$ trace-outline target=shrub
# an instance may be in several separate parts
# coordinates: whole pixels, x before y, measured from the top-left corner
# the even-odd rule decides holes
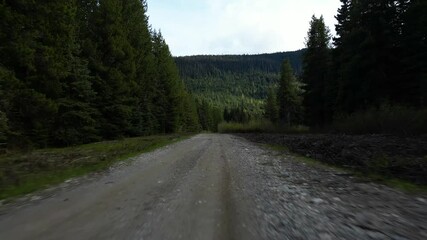
[[[331,130],[343,133],[354,134],[385,134],[408,135],[422,134],[427,133],[427,109],[418,109],[401,106],[396,106],[384,105],[379,108],[374,108],[364,111],[356,112],[350,115],[344,116],[336,119],[332,125]]]
[[[218,131],[221,133],[305,133],[309,130],[307,127],[298,125],[299,126],[294,126],[288,127],[283,125],[277,125],[268,120],[253,120],[247,123],[241,123],[229,122],[231,123],[224,122],[218,125]]]

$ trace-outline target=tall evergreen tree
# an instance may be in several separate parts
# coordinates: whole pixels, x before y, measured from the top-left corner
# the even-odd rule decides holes
[[[328,29],[325,25],[323,17],[317,18],[314,15],[310,23],[310,27],[306,41],[306,52],[304,53],[303,66],[303,80],[306,85],[306,92],[304,100],[304,104],[306,112],[306,120],[310,126],[322,126],[332,118],[332,111],[335,100],[335,86],[333,86],[330,76],[331,57],[330,54],[330,34]]]
[[[289,126],[293,125],[299,122],[300,120],[303,108],[302,105],[302,93],[301,84],[299,83],[294,75],[293,70],[288,59],[283,62],[282,68],[281,75],[279,83],[277,97],[279,108],[279,121]]]
[[[78,144],[90,142],[99,139],[95,128],[96,124],[94,119],[98,112],[91,106],[95,97],[95,93],[92,88],[91,79],[86,61],[81,58],[81,53],[78,29],[79,22],[78,15],[78,5],[76,0],[72,0],[62,5],[62,16],[64,19],[60,26],[62,26],[68,41],[67,48],[63,53],[68,65],[67,74],[61,81],[63,92],[60,98],[56,100],[58,107],[58,111],[53,134],[55,144],[68,145]],[[50,20],[58,22],[58,16]]]
[[[400,94],[404,97],[403,101],[410,105],[427,107],[427,13],[427,2],[422,0],[411,0],[409,4],[407,3],[401,16],[403,24],[402,25],[402,60],[404,68],[402,76],[400,78],[403,87],[396,89],[395,94]]]
[[[108,138],[114,138],[127,135],[131,128],[131,119],[132,109],[130,105],[133,101],[131,92],[133,83],[135,80],[135,70],[133,62],[134,53],[126,35],[124,22],[126,17],[123,13],[123,1],[115,0],[100,0],[94,24],[97,24],[95,40],[98,46],[95,55],[96,67],[95,75],[94,88],[98,94],[96,99],[97,107],[101,113],[101,118],[98,120],[103,137]]]
[[[178,84],[179,76],[176,66],[170,53],[169,49],[160,32],[153,32],[153,50],[157,66],[155,87],[156,95],[155,101],[157,108],[155,116],[159,124],[159,131],[162,133],[167,133],[176,131],[179,127],[180,123],[179,114],[179,103],[180,105],[179,92],[183,90],[178,88],[181,86]]]
[[[77,2],[73,0],[65,3],[56,1],[45,1],[38,3],[31,1],[2,1],[1,5],[4,28],[1,35],[5,47],[0,50],[2,58],[2,64],[13,73],[20,82],[19,86],[10,102],[8,114],[11,124],[11,131],[22,138],[21,142],[34,142],[41,147],[50,144],[63,144],[64,134],[81,131],[82,124],[90,128],[92,120],[91,115],[92,110],[85,105],[86,99],[76,99],[71,96],[72,89],[82,87],[86,89],[91,93],[91,88],[87,73],[87,68],[84,62],[79,57],[79,46],[76,31],[76,18]],[[74,115],[74,120],[67,123],[60,120],[71,111]],[[87,136],[81,135],[67,142],[80,143],[85,139],[91,139]],[[33,108],[29,109],[26,105],[33,101]],[[64,102],[69,106],[64,109]]]
[[[185,132],[198,132],[201,128],[198,116],[196,103],[194,99],[193,99],[191,95],[185,92],[184,94],[183,92],[183,100],[182,109],[180,112],[182,116],[181,117],[183,124],[182,131]]]
[[[153,112],[156,108],[154,98],[154,93],[156,92],[155,85],[156,65],[153,50],[153,38],[148,21],[147,10],[147,4],[145,0],[131,0],[122,2],[124,3],[123,15],[126,16],[124,21],[127,37],[134,53],[134,58],[132,63],[132,67],[135,68],[135,81],[133,82],[132,93],[133,97],[131,123],[132,128],[131,135],[137,135],[154,133],[157,131],[155,125],[157,125]]]
[[[271,121],[271,122],[276,123],[278,120],[279,115],[278,114],[278,104],[276,94],[276,90],[274,87],[270,87],[267,97],[265,105],[265,117]]]
[[[398,77],[400,75],[395,71],[401,69],[399,57],[399,36],[401,24],[398,24],[399,8],[398,1],[383,0],[374,2],[365,0],[361,1],[352,1],[342,0],[343,4],[337,17],[339,23],[336,27],[338,36],[335,40],[336,49],[335,54],[338,72],[339,85],[338,100],[340,111],[347,112],[352,112],[365,109],[371,106],[378,106],[385,102],[397,103],[401,102],[395,92],[402,84]]]

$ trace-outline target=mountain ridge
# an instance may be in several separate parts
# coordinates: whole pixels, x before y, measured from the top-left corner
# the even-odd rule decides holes
[[[212,105],[221,109],[230,108],[243,107],[245,111],[253,115],[258,115],[262,114],[263,102],[265,98],[269,87],[276,84],[280,75],[281,64],[286,59],[290,60],[291,64],[297,76],[302,72],[302,57],[304,49],[295,51],[257,54],[225,55],[199,55],[179,57],[174,58],[179,70],[180,74],[188,89],[200,101],[207,101]]]

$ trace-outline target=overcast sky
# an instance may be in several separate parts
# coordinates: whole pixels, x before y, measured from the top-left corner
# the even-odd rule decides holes
[[[156,29],[160,29],[170,47],[171,51],[174,56],[205,54],[250,54],[297,50],[304,47],[304,39],[307,34],[310,19],[313,14],[317,16],[323,15],[327,26],[334,32],[335,16],[340,4],[340,0],[148,0],[148,13],[151,25]]]

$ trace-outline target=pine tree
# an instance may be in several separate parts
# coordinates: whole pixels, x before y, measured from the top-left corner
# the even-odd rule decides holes
[[[271,122],[276,123],[278,120],[278,105],[277,101],[276,92],[275,88],[271,87],[269,89],[266,101],[265,110],[265,117],[271,121]]]
[[[379,106],[386,102],[395,103],[401,102],[399,95],[396,91],[401,84],[396,71],[402,68],[399,58],[399,36],[401,24],[398,24],[399,9],[397,1],[382,0],[373,2],[364,0],[362,1],[344,1],[337,17],[339,23],[336,27],[338,36],[335,40],[336,49],[335,52],[337,75],[339,82],[338,100],[337,101],[340,111],[350,113],[355,111],[367,109],[372,106]]]
[[[155,117],[152,111],[157,108],[153,93],[156,93],[155,84],[156,65],[153,50],[153,41],[151,30],[148,21],[148,17],[146,13],[147,9],[147,4],[145,0],[131,0],[122,2],[124,3],[123,15],[126,16],[124,21],[127,37],[134,53],[134,57],[132,65],[135,69],[135,82],[133,83],[132,90],[133,102],[131,105],[132,109],[131,124],[131,135],[146,135],[152,133],[157,133],[157,130]]]
[[[15,2],[3,1],[1,5],[4,28],[0,37],[5,44],[1,51],[3,66],[10,70],[19,82],[10,101],[8,113],[8,118],[14,121],[10,128],[15,135],[23,138],[22,142],[33,142],[40,146],[46,146],[52,144],[63,144],[64,136],[60,133],[66,131],[79,132],[80,137],[71,141],[73,143],[80,143],[84,140],[91,138],[89,130],[85,135],[82,128],[82,124],[78,124],[77,118],[67,124],[63,121],[63,115],[71,111],[80,116],[85,115],[86,121],[83,125],[90,127],[92,109],[84,105],[87,99],[72,98],[70,94],[71,88],[84,84],[90,91],[90,81],[86,78],[87,68],[84,62],[79,57],[79,46],[76,31],[77,25],[76,20],[77,2],[73,0],[65,3],[56,1],[45,1],[38,3],[31,1],[23,1]],[[62,108],[64,102],[81,107],[79,108]],[[25,105],[32,101],[34,109],[28,109]],[[30,121],[25,124],[19,121]],[[44,106],[36,106],[40,103]],[[79,94],[84,95],[83,91]]]
[[[306,85],[306,92],[304,100],[304,104],[306,112],[306,120],[310,126],[322,126],[332,118],[332,110],[335,99],[335,93],[334,88],[331,83],[330,74],[331,59],[330,52],[330,34],[328,29],[325,25],[323,17],[317,18],[314,15],[310,23],[310,27],[306,41],[306,50],[304,54],[303,65],[303,80]]]
[[[86,61],[81,58],[80,42],[78,34],[78,3],[74,0],[62,5],[62,16],[66,18],[60,26],[67,26],[61,31],[65,32],[68,39],[67,49],[64,55],[68,64],[67,75],[61,81],[63,92],[60,98],[56,100],[58,107],[58,111],[54,131],[54,138],[55,144],[66,145],[72,145],[85,143],[98,140],[98,134],[95,128],[96,124],[94,119],[98,112],[92,106],[95,94],[92,88],[91,78]],[[57,17],[51,21],[58,21]]]
[[[184,97],[182,106],[183,108],[181,111],[181,117],[183,120],[183,126],[182,131],[185,132],[196,132],[200,131],[200,125],[197,111],[197,107],[195,101],[190,94],[186,93],[184,93]]]
[[[134,102],[132,96],[132,87],[135,80],[135,70],[133,66],[133,55],[132,48],[127,38],[124,21],[125,17],[123,14],[123,1],[115,0],[101,0],[93,24],[96,24],[96,33],[94,41],[97,45],[93,62],[95,62],[93,67],[95,76],[93,85],[95,90],[98,94],[95,102],[97,103],[96,108],[100,110],[101,114],[97,120],[100,124],[101,135],[105,138],[111,139],[127,135],[131,130],[132,126],[131,122],[132,110],[130,103]]]
[[[199,127],[196,104],[186,90],[167,45],[161,34],[151,31],[146,13],[147,7],[145,0],[74,0],[66,1],[0,0],[0,142],[8,141],[13,146],[32,146],[41,147],[63,145],[74,145],[106,138],[110,139],[126,136],[184,131],[198,131]],[[207,115],[209,128],[213,128],[212,121],[217,121],[217,116],[208,108]]]
[[[402,61],[404,67],[402,77],[400,78],[406,80],[401,82],[403,86],[395,91],[401,91],[400,94],[404,96],[404,102],[413,106],[427,106],[427,18],[426,14],[427,8],[427,2],[422,0],[413,0],[405,6],[401,17],[404,22],[402,32]]]
[[[280,80],[278,89],[277,98],[279,106],[279,120],[280,122],[289,126],[293,125],[299,122],[302,111],[302,100],[301,93],[302,95],[301,85],[296,79],[289,61],[288,59],[283,62]]]

